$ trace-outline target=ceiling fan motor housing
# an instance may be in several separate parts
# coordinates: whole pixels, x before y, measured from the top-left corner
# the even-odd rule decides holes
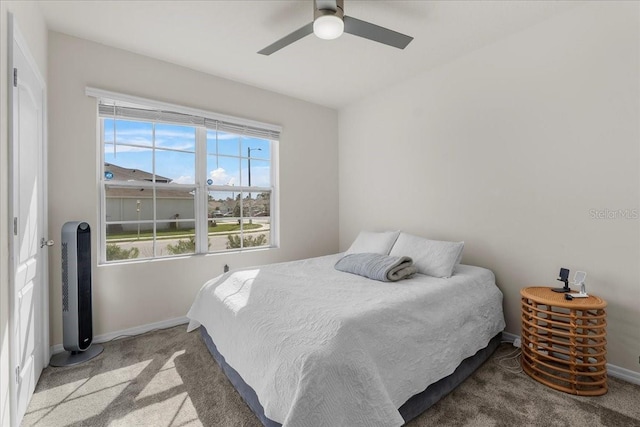
[[[335,16],[343,20],[344,18],[344,0],[329,1],[319,0],[314,0],[314,21],[320,17],[325,16]]]

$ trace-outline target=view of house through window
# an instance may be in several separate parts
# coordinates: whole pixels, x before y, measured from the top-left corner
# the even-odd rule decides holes
[[[103,221],[104,261],[108,262],[226,251],[273,246],[272,231],[273,192],[272,173],[273,166],[272,149],[277,140],[246,134],[241,127],[221,130],[203,118],[202,124],[192,125],[176,124],[168,120],[161,120],[166,113],[159,114],[159,119],[147,120],[127,117],[127,112],[134,109],[111,109],[115,114],[109,117],[108,110],[101,105],[101,135],[103,150]]]

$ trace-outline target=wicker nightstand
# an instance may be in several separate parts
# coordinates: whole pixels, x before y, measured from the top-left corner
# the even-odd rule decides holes
[[[587,298],[576,298],[572,300],[566,300],[564,294],[554,292],[548,287],[529,287],[521,290],[522,348],[521,364],[525,372],[534,379],[548,386],[561,391],[577,395],[595,396],[607,393],[606,349],[606,314],[604,309],[607,304],[603,299],[592,295]]]

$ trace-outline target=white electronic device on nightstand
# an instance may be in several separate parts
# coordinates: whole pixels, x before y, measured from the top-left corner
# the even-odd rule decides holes
[[[585,282],[586,276],[586,272],[581,271],[577,271],[575,274],[574,279],[574,283],[576,286],[580,286],[580,290],[579,293],[570,295],[574,298],[585,298],[589,296],[586,292]]]

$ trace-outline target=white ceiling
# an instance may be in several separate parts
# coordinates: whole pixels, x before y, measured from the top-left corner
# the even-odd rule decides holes
[[[49,29],[166,61],[218,76],[277,92],[333,108],[340,108],[386,86],[447,62],[508,35],[524,29],[576,5],[576,2],[534,1],[381,1],[345,0],[345,14],[407,34],[415,38],[404,51],[347,34],[328,42],[311,35],[269,56],[258,55],[257,51],[313,20],[313,0],[195,1],[45,1],[40,3]]]

